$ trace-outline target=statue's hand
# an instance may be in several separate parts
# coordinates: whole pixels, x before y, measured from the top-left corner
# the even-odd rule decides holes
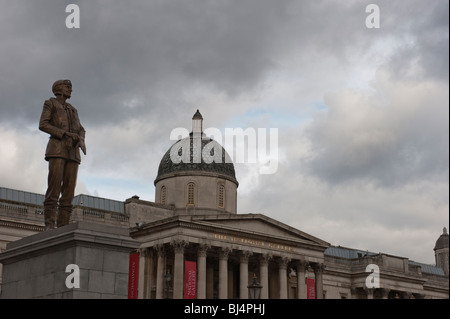
[[[85,156],[86,154],[86,146],[83,140],[80,140],[78,143],[78,145],[81,149],[83,152]]]
[[[78,143],[80,140],[80,138],[78,134],[69,132],[65,132],[64,134],[72,139],[74,144]]]
[[[78,134],[69,132],[65,132],[64,134],[73,140],[72,141],[72,142],[75,147],[80,147],[84,154],[86,155],[86,147],[84,141]]]

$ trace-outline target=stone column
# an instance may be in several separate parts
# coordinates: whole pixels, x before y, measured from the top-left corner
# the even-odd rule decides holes
[[[156,299],[163,299],[164,297],[164,277],[165,259],[166,253],[164,247],[164,245],[159,245],[153,246],[157,253],[157,263],[156,284]]]
[[[175,253],[174,256],[174,263],[173,286],[173,299],[183,299],[183,295],[184,271],[184,248],[188,243],[183,240],[175,240],[170,243],[174,248]]]
[[[288,299],[287,282],[287,264],[290,260],[291,259],[287,257],[283,257],[278,261],[279,269],[279,298],[282,299]]]
[[[207,261],[206,280],[207,284],[206,285],[206,298],[209,299],[213,299],[214,297],[214,265],[211,261],[209,262]]]
[[[149,293],[151,290],[152,279],[151,266],[153,262],[153,255],[149,248],[139,248],[139,266],[138,299],[149,299]]]
[[[303,260],[299,260],[296,264],[297,274],[297,299],[306,299],[307,297],[306,281],[305,276],[305,272],[308,266],[307,262]]]
[[[207,245],[201,245],[198,249],[197,262],[197,273],[198,278],[197,285],[197,298],[200,299],[206,299],[206,262],[207,250],[211,247]]]
[[[240,261],[240,285],[239,287],[240,299],[247,299],[249,298],[248,293],[248,287],[247,287],[249,283],[248,276],[248,262],[249,256],[253,253],[249,251],[243,251],[241,252]]]
[[[323,299],[323,271],[325,267],[326,266],[322,263],[318,264],[315,264],[313,268],[314,270],[315,275],[316,295],[316,299]]]
[[[260,282],[262,287],[261,292],[261,299],[268,299],[269,295],[269,290],[268,269],[268,264],[269,260],[273,257],[269,254],[262,254],[260,258]]]
[[[233,286],[234,280],[234,274],[233,265],[229,263],[228,264],[228,271],[227,282],[228,282],[227,286],[227,290],[228,296],[227,294],[227,299],[233,299],[234,293],[234,284]]]
[[[228,256],[232,249],[228,248],[222,248],[219,255],[219,281],[218,298],[221,299],[227,299],[228,297]]]

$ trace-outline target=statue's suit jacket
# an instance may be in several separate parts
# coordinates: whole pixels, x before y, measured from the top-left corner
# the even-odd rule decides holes
[[[73,106],[68,103],[62,104],[55,98],[51,98],[44,102],[43,110],[40,118],[39,129],[51,135],[46,149],[45,158],[47,161],[51,158],[62,158],[80,163],[81,159],[79,147],[76,147],[76,143],[71,138],[64,134],[65,132],[69,132],[78,134],[81,140],[85,140],[85,131],[80,122],[77,111]]]

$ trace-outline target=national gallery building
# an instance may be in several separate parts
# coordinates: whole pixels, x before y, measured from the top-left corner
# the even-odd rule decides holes
[[[137,298],[146,299],[188,299],[250,299],[249,287],[255,279],[258,283],[261,299],[400,299],[449,298],[449,236],[446,228],[441,234],[437,233],[435,247],[430,247],[430,253],[435,255],[436,265],[430,265],[410,260],[404,257],[366,251],[334,245],[262,214],[242,214],[237,212],[237,193],[238,185],[233,164],[225,160],[228,155],[218,143],[204,136],[202,128],[203,119],[198,110],[193,117],[193,128],[190,135],[171,146],[161,160],[155,182],[155,202],[146,201],[134,196],[122,202],[85,195],[79,195],[74,198],[71,222],[81,221],[121,227],[129,229],[129,237],[139,243],[137,251],[129,251],[138,258]],[[0,187],[0,253],[6,249],[6,244],[44,230],[43,211],[43,195]],[[178,156],[186,156],[186,151],[192,160],[188,163],[173,161]],[[202,154],[200,162],[193,160],[198,154],[198,144]],[[206,156],[217,158],[222,156],[222,161],[209,161]],[[378,268],[378,278],[372,271],[374,265]],[[0,263],[0,292],[2,267]]]

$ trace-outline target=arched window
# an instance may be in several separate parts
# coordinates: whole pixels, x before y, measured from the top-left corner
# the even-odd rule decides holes
[[[220,208],[224,208],[224,202],[225,190],[225,186],[223,184],[219,184],[218,189],[218,207]]]
[[[162,186],[161,188],[160,199],[161,204],[164,204],[165,206],[166,202],[166,194],[167,196],[166,191],[167,193],[166,188],[166,186]]]
[[[194,197],[195,191],[195,184],[191,182],[187,184],[187,205],[195,205],[195,200],[194,202],[195,195]]]

